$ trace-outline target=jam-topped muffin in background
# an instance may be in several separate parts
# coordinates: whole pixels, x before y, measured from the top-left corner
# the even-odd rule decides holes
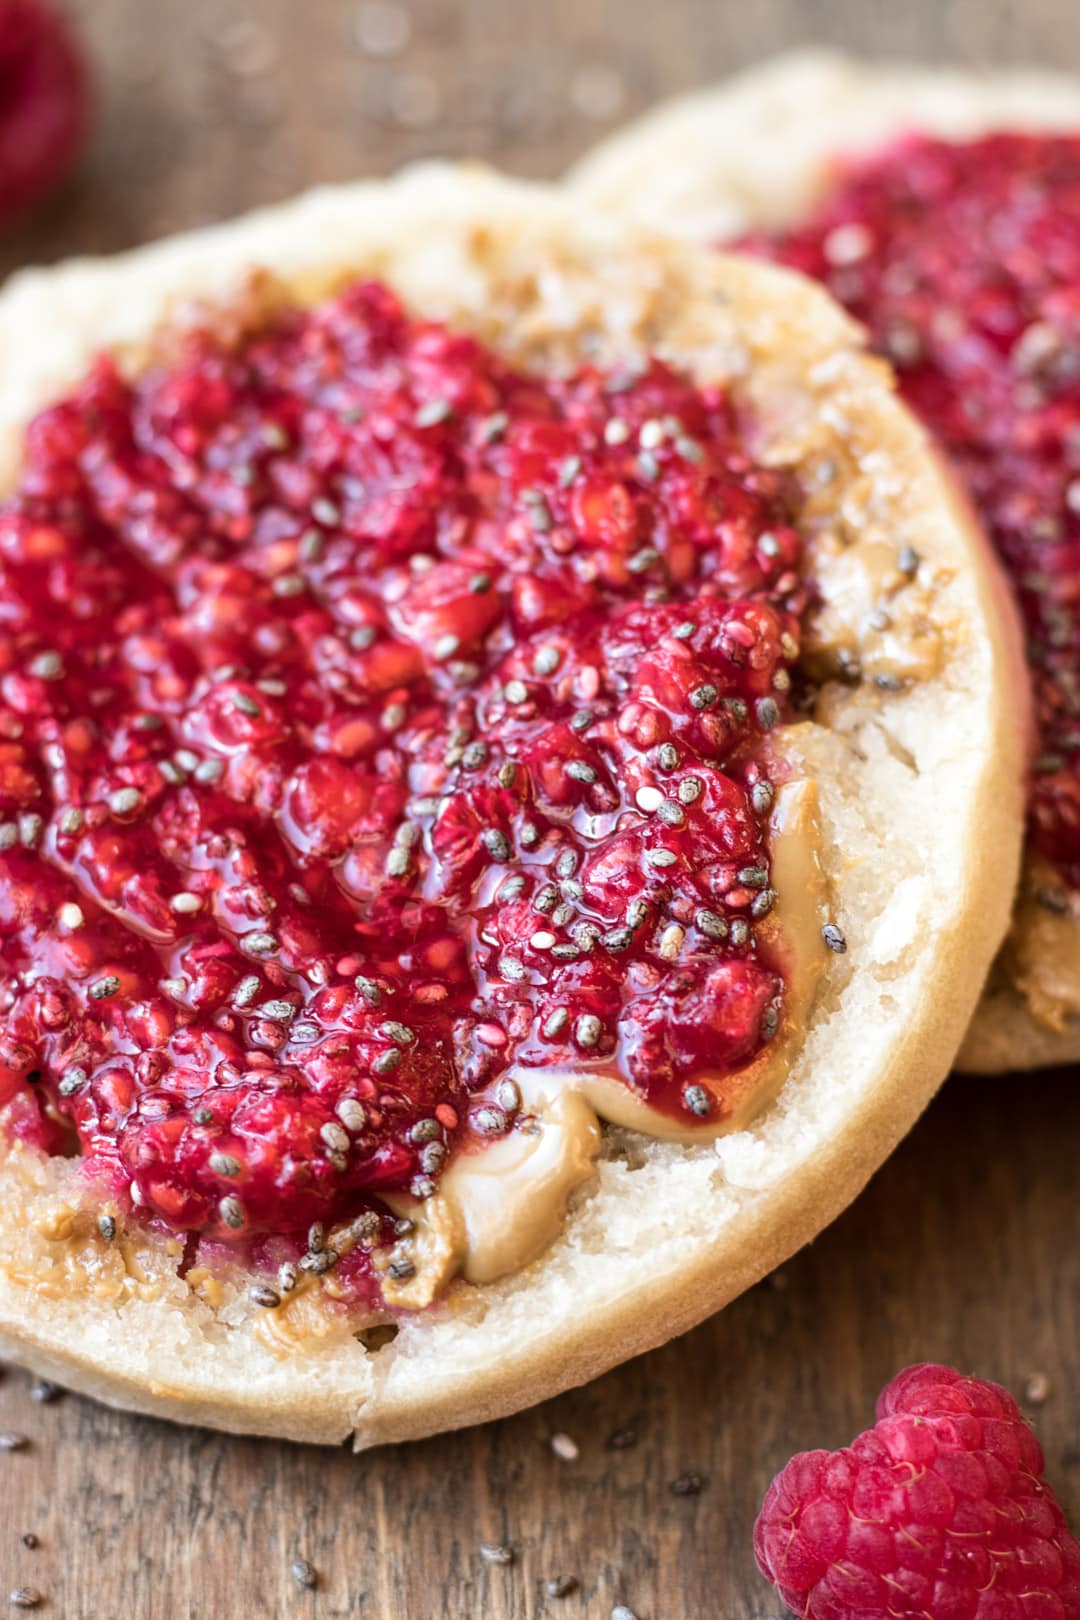
[[[119,259],[24,276],[0,301],[0,453],[9,479],[0,510],[0,968],[5,1222],[0,1223],[0,1346],[67,1381],[142,1408],[238,1428],[371,1443],[513,1409],[697,1321],[818,1229],[862,1184],[944,1075],[1007,920],[1022,817],[1013,622],[975,525],[857,329],[811,282],[760,263],[625,237],[617,226],[582,222],[551,192],[436,168],[337,192]]]
[[[993,1070],[1068,1061],[1080,1055],[1080,626],[1076,610],[1080,569],[1080,84],[1041,74],[974,75],[852,62],[812,52],[754,70],[728,85],[662,107],[586,160],[576,179],[579,190],[672,231],[768,256],[816,278],[867,327],[873,345],[895,365],[903,394],[951,458],[1008,573],[1022,611],[1034,700],[1035,737],[1030,768],[1027,857],[1014,925],[960,1059],[963,1066]]]

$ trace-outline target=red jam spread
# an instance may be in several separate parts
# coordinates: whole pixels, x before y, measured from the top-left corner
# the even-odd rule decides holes
[[[1030,803],[1030,834],[1036,850],[1057,866],[1066,884],[1080,888],[1080,287],[1080,138],[996,134],[964,145],[916,137],[841,175],[814,219],[785,238],[748,244],[821,280],[865,325],[898,370],[905,397],[947,448],[965,480],[1018,593],[1027,633],[1040,739]]]
[[[76,391],[31,422],[18,489],[0,510],[0,1086],[13,1130],[53,1151],[79,1152],[143,1221],[263,1248],[310,1223],[351,1219],[392,1188],[428,1197],[455,1145],[512,1130],[521,1102],[507,1066],[612,1063],[640,1097],[693,1125],[720,1107],[710,1083],[754,1059],[778,1030],[785,973],[755,928],[770,911],[768,734],[786,716],[802,606],[793,488],[749,460],[730,400],[654,361],[614,375],[587,367],[559,380],[519,373],[472,338],[408,316],[385,287],[361,283],[310,312],[291,312],[232,346],[205,332],[132,383],[103,359]]]

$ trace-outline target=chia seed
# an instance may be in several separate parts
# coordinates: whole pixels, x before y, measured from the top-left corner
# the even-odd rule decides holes
[[[19,840],[24,847],[29,848],[34,847],[40,838],[44,825],[43,817],[33,812],[20,815],[18,822],[18,832]]]
[[[121,989],[120,979],[114,975],[105,975],[89,987],[89,994],[92,999],[99,1000],[108,998],[116,994]]]
[[[320,1138],[326,1146],[337,1152],[345,1153],[351,1145],[349,1135],[342,1125],[332,1121],[327,1121],[321,1127],[319,1133]]]
[[[338,1251],[330,1248],[326,1248],[321,1250],[307,1253],[302,1257],[299,1263],[301,1269],[315,1276],[320,1276],[332,1269],[339,1259]]]
[[[603,1027],[601,1021],[597,1016],[590,1014],[583,1014],[577,1019],[574,1030],[574,1035],[578,1045],[588,1049],[596,1046],[599,1042],[603,1032]]]
[[[626,564],[627,569],[634,574],[644,573],[660,560],[660,555],[655,547],[649,546],[641,549],[629,558]]]
[[[347,1130],[354,1133],[359,1133],[365,1128],[367,1121],[367,1114],[363,1105],[356,1099],[347,1097],[340,1099],[335,1108],[335,1113]]]
[[[717,702],[719,695],[718,689],[710,683],[706,683],[692,690],[688,697],[692,707],[699,711],[704,710],[712,706]]]
[[[510,858],[511,852],[510,844],[504,833],[496,828],[487,828],[481,835],[481,841],[489,854],[497,862],[504,863]]]
[[[722,940],[728,936],[728,925],[724,918],[716,912],[708,909],[702,908],[695,913],[695,925],[701,933],[714,940]]]
[[[233,1195],[228,1195],[221,1199],[218,1207],[220,1216],[225,1225],[235,1230],[239,1230],[245,1225],[246,1213],[241,1200]]]
[[[501,1108],[493,1106],[484,1106],[475,1111],[471,1117],[474,1128],[482,1134],[490,1136],[504,1135],[509,1126],[509,1122],[506,1115]]]
[[[564,1007],[559,1007],[554,1010],[546,1020],[543,1026],[543,1032],[546,1038],[554,1038],[561,1034],[569,1022],[569,1011]]]
[[[763,816],[771,810],[775,796],[774,789],[769,782],[762,780],[755,783],[751,791],[751,805],[757,815]]]
[[[71,1095],[87,1082],[88,1076],[86,1069],[79,1066],[74,1066],[66,1070],[59,1083],[58,1088],[59,1094],[66,1097]]]
[[[242,1167],[240,1161],[233,1156],[223,1152],[215,1151],[210,1155],[208,1163],[211,1172],[226,1178],[234,1178],[240,1174]]]
[[[575,944],[586,955],[590,954],[601,934],[601,930],[594,924],[586,920],[575,925],[571,931],[571,936]]]
[[[677,789],[678,797],[682,804],[687,805],[693,804],[700,798],[704,790],[704,786],[700,778],[693,776],[687,776],[680,781]]]
[[[711,1109],[711,1104],[708,1092],[702,1087],[698,1085],[689,1085],[683,1089],[683,1100],[689,1111],[699,1117],[707,1117]]]
[[[306,1559],[298,1558],[291,1563],[291,1574],[294,1581],[301,1590],[315,1590],[318,1584],[318,1575],[313,1565]]]
[[[29,674],[38,679],[49,682],[61,679],[64,672],[64,667],[61,655],[55,651],[44,651],[32,658],[27,667]]]
[[[561,651],[557,646],[545,645],[538,649],[533,660],[533,669],[535,674],[540,677],[545,677],[551,675],[558,669],[562,656]]]
[[[846,939],[837,924],[830,922],[823,925],[821,931],[822,937],[829,950],[837,954],[844,954],[847,949]]]
[[[640,928],[647,920],[649,913],[648,903],[639,896],[628,902],[625,914],[627,925],[633,929]]]
[[[772,729],[778,724],[780,716],[779,708],[775,700],[770,697],[762,697],[755,702],[755,711],[758,722],[762,729],[767,731]]]
[[[560,1575],[548,1579],[545,1584],[546,1595],[554,1599],[561,1599],[571,1595],[578,1590],[579,1582],[576,1577],[569,1575]]]
[[[415,1032],[405,1024],[397,1020],[387,1020],[379,1025],[378,1033],[400,1046],[407,1046],[415,1040]]]

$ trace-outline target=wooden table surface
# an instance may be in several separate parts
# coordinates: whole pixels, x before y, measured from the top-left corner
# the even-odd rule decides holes
[[[312,1620],[356,1614],[382,1620],[607,1616],[622,1601],[644,1620],[772,1620],[781,1607],[753,1569],[750,1528],[765,1483],[794,1449],[843,1442],[870,1418],[875,1392],[898,1367],[917,1359],[946,1359],[1029,1393],[1055,1485],[1080,1523],[1080,1260],[1076,1214],[1080,1077],[1068,1073],[1017,1079],[951,1081],[916,1131],[844,1219],[778,1274],[686,1338],[520,1417],[447,1438],[364,1456],[189,1432],[107,1411],[71,1396],[39,1403],[25,1374],[10,1371],[0,1384],[0,1427],[30,1438],[0,1461],[0,1612],[9,1586],[40,1589],[42,1614],[69,1620]],[[604,129],[657,97],[784,46],[819,39],[883,53],[1080,66],[1080,17],[1072,0],[729,0],[378,0],[85,0],[76,10],[95,55],[104,100],[98,138],[85,173],[46,216],[0,249],[0,268],[80,250],[108,250],[283,196],[310,182],[368,173],[443,150],[483,156],[528,174],[553,174]],[[318,1571],[315,1590],[301,1590],[289,1569],[301,1557]],[[579,1586],[559,1601],[544,1594],[547,1580],[571,1575]],[[580,1454],[564,1461],[549,1446],[553,1433],[570,1435]],[[484,1563],[483,1542],[507,1544],[512,1562]],[[691,1471],[702,1477],[696,1495],[671,1488]]]

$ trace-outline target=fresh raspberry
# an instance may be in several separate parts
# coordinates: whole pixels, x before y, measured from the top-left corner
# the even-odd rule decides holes
[[[1080,1615],[1080,1545],[1068,1530],[1060,1505],[1043,1477],[1043,1450],[1006,1389],[940,1365],[921,1364],[899,1373],[879,1396],[876,1424],[839,1452],[815,1451],[797,1454],[769,1486],[755,1529],[757,1564],[792,1611],[806,1620],[1076,1620]]]
[[[0,225],[9,223],[29,210],[66,176],[83,148],[90,122],[90,87],[84,61],[66,19],[46,0],[0,0]]]

